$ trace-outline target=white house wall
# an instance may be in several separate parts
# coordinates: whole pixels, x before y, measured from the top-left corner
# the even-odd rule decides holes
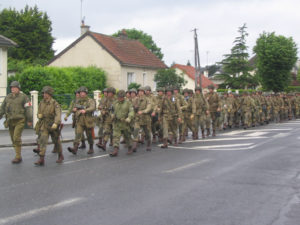
[[[191,78],[185,73],[181,70],[179,68],[175,68],[176,74],[181,75],[183,72],[184,76],[184,80],[188,82],[186,84],[183,88],[193,89],[194,91],[195,85],[195,81]]]
[[[120,63],[105,50],[92,38],[90,36],[86,36],[85,38],[81,40],[66,52],[58,58],[48,65],[50,66],[61,67],[80,66],[82,67],[95,66],[104,70],[107,74],[107,85],[112,86],[118,88],[123,85],[120,82],[121,67]]]
[[[2,103],[7,93],[6,94],[7,90],[7,48],[1,47],[0,48],[0,103]]]

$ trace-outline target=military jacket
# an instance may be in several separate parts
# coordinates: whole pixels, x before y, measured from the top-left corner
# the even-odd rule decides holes
[[[95,125],[95,120],[93,114],[96,109],[96,104],[95,100],[88,97],[84,97],[86,98],[78,98],[76,101],[75,108],[77,108],[77,110],[75,114],[75,118],[77,119],[77,124],[82,126],[86,126],[88,128],[93,128]],[[84,114],[80,113],[80,110],[83,109],[87,112]]]
[[[113,108],[114,122],[120,122],[125,123],[125,119],[128,118],[131,120],[133,119],[135,115],[131,102],[127,100],[125,100],[121,102],[119,101],[115,101],[113,105]]]
[[[2,118],[4,114],[5,115],[7,120],[14,119],[27,119],[28,122],[32,122],[33,118],[32,114],[32,110],[31,103],[29,99],[24,93],[20,93],[16,94],[10,93],[5,98],[1,106],[0,111],[0,118]]]
[[[187,103],[184,98],[184,96],[178,93],[178,94],[175,95],[175,96],[178,100],[182,111],[185,111],[187,108]]]
[[[52,98],[48,100],[43,99],[39,104],[38,109],[38,113],[41,117],[40,119],[39,117],[38,125],[37,125],[41,130],[46,129],[50,129],[50,128],[54,123],[58,125],[61,123],[61,108],[59,104],[55,99]]]
[[[194,97],[193,97],[188,96],[184,97],[184,99],[187,105],[185,111],[184,109],[183,113],[185,112],[189,114],[195,114],[196,112],[196,106],[195,102]]]
[[[208,109],[208,104],[202,93],[198,94],[197,92],[194,96],[194,99],[196,107],[196,112],[195,110],[196,115],[201,115],[205,113]]]
[[[182,120],[182,113],[179,101],[175,96],[171,96],[171,98],[168,98],[166,95],[163,99],[159,108],[160,108],[160,113],[164,118],[168,120],[172,120],[176,118],[181,118]]]
[[[235,102],[236,102],[234,98],[235,97],[227,97],[226,101],[225,105],[226,103],[226,108],[228,113],[234,113],[236,110],[236,106]]]
[[[212,112],[216,112],[218,108],[222,107],[221,106],[221,102],[219,97],[217,93],[215,93],[215,92],[211,93],[210,92],[206,94],[205,97],[207,100],[209,107],[209,111]]]
[[[147,124],[148,121],[149,123],[151,116],[150,118],[150,113],[152,110],[152,106],[150,100],[145,96],[140,96],[136,98],[135,98],[132,103],[133,104],[133,108],[135,112],[135,121],[139,123],[141,125]],[[142,111],[143,114],[139,115],[138,112],[141,111]]]
[[[245,96],[241,98],[241,100],[240,107],[243,112],[248,112],[246,111],[251,112],[255,107],[254,100],[249,96]]]
[[[113,108],[113,103],[117,100],[113,97],[104,97],[100,100],[99,105],[99,111],[100,109],[102,119],[107,123],[112,123],[112,119],[111,116]]]

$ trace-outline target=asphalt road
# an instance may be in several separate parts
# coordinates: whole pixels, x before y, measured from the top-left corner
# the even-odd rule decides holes
[[[95,148],[96,152],[93,156],[87,156],[87,150],[80,150],[78,155],[74,156],[65,151],[65,163],[59,166],[55,163],[56,155],[51,153],[52,145],[48,148],[45,167],[34,167],[33,162],[38,159],[31,151],[32,147],[23,147],[23,163],[19,165],[9,164],[14,152],[11,148],[0,148],[0,224],[38,225],[153,225],[300,225],[300,119],[282,124],[275,124],[244,130],[237,130],[222,132],[215,138],[187,142],[179,147],[170,147],[164,150],[156,146],[148,153],[143,145],[135,155],[126,156],[126,150],[122,149],[119,157],[111,158],[104,152]],[[69,143],[63,145],[65,150]]]

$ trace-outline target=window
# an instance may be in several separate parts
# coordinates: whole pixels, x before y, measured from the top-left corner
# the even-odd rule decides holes
[[[146,81],[147,83],[146,77],[146,73],[144,71],[143,76],[143,86],[146,86]]]
[[[135,74],[132,72],[128,72],[127,75],[127,85],[128,87],[131,83],[135,82]]]

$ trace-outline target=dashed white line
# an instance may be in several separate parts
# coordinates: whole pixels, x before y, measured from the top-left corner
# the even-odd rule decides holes
[[[191,168],[192,167],[200,165],[211,161],[211,159],[206,159],[193,163],[188,164],[183,166],[168,170],[163,171],[163,173],[172,173],[180,171]]]
[[[72,198],[58,203],[56,204],[46,206],[38,209],[34,209],[23,213],[8,217],[4,218],[0,218],[0,225],[8,224],[11,223],[15,223],[21,220],[30,218],[47,211],[54,210],[61,208],[70,206],[84,200],[84,198]]]
[[[110,154],[106,154],[104,155],[96,156],[92,157],[84,158],[76,160],[64,162],[63,164],[69,164],[77,162],[89,160],[94,159],[106,157],[110,156],[108,155]]]

